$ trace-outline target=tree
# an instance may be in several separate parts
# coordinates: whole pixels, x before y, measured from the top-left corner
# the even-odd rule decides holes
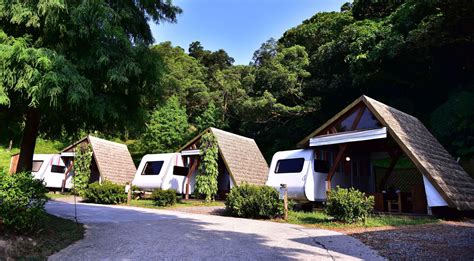
[[[185,109],[181,106],[177,97],[172,95],[163,106],[157,108],[151,115],[150,120],[146,126],[146,130],[142,138],[142,145],[146,153],[154,153],[173,152],[178,150],[188,138],[189,134],[188,132],[189,126]]]
[[[163,77],[161,79],[160,84],[163,88],[164,98],[166,99],[172,96],[177,96],[181,104],[185,106],[189,118],[192,118],[201,113],[208,103],[211,98],[207,84],[207,68],[200,64],[197,59],[189,55],[187,55],[181,47],[173,47],[170,42],[165,42],[154,46],[152,50],[160,55],[163,59],[165,68]]]
[[[222,70],[229,67],[233,64],[235,60],[227,54],[226,50],[220,49],[214,52],[204,49],[204,48],[199,41],[194,41],[196,42],[191,43],[188,49],[189,55],[195,58],[211,72],[218,70]]]
[[[32,159],[38,132],[42,127],[41,123],[48,123],[49,127],[44,129],[53,133],[77,130],[78,126],[100,129],[124,129],[124,122],[129,119],[138,119],[143,115],[139,105],[144,100],[144,96],[159,95],[158,74],[160,65],[158,57],[149,51],[148,46],[154,41],[147,21],[158,23],[162,21],[176,22],[176,15],[182,11],[168,0],[111,2],[103,0],[95,1],[58,1],[36,0],[32,1],[5,1],[0,6],[0,106],[10,106],[20,121],[25,118],[18,170],[31,170]]]
[[[221,111],[216,107],[212,101],[208,104],[208,105],[207,109],[199,116],[197,116],[195,121],[196,127],[198,131],[202,131],[210,127],[221,128],[225,128],[226,124],[222,119]]]

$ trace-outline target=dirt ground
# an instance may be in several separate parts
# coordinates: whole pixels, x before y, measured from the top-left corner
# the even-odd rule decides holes
[[[345,233],[361,240],[364,244],[368,245],[379,252],[379,254],[391,260],[414,260],[425,260],[429,259],[438,260],[474,260],[474,220],[461,222],[443,221],[439,223],[413,226],[389,227],[384,227],[368,229],[354,229],[343,231]]]

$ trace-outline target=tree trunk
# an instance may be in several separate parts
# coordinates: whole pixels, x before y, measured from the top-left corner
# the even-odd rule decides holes
[[[32,169],[33,154],[35,149],[36,141],[38,134],[40,119],[40,115],[38,110],[34,108],[30,108],[27,112],[25,126],[23,133],[20,150],[20,154],[18,164],[17,172],[26,171],[31,171]]]

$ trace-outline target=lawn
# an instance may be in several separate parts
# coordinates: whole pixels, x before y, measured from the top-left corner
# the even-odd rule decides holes
[[[38,137],[35,148],[35,153],[40,154],[48,154],[57,153],[68,145],[58,141],[46,140]],[[19,152],[19,147],[13,147],[11,151],[7,151],[8,146],[4,144],[0,144],[0,169],[3,168],[8,169],[10,164],[10,156]]]
[[[53,199],[68,198],[73,196],[69,193],[46,193],[46,195],[49,199]]]
[[[224,202],[216,201],[215,201],[208,203],[198,200],[183,200],[179,201],[176,205],[169,207],[164,207],[156,206],[154,205],[152,200],[145,199],[135,200],[135,199],[131,201],[131,206],[148,208],[167,209],[172,208],[189,207],[210,206],[224,206]]]
[[[321,211],[309,212],[303,212],[289,211],[288,223],[297,224],[310,227],[327,228],[356,228],[365,227],[367,228],[372,227],[393,226],[412,225],[416,225],[439,222],[440,220],[432,217],[422,216],[389,215],[374,215],[370,217],[364,222],[348,224],[333,221],[332,218]]]
[[[0,246],[0,260],[19,260],[44,260],[49,256],[58,251],[66,247],[74,242],[83,238],[84,236],[84,228],[82,224],[77,224],[73,221],[57,217],[52,215],[48,215],[48,219],[43,229],[37,234],[24,236],[11,233],[6,233],[0,225],[0,242],[4,242]]]

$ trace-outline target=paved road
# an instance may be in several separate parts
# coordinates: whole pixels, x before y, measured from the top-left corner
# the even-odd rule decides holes
[[[178,212],[172,211],[87,204],[77,204],[78,221],[86,225],[87,231],[84,239],[74,244],[50,257],[51,260],[115,260],[120,259],[137,260],[141,259],[148,260],[297,260],[353,260],[357,259],[374,260],[382,260],[380,256],[356,239],[336,232],[318,229],[310,229],[295,225],[276,223],[264,221],[205,215]],[[74,215],[74,206],[69,203],[53,201],[46,204],[47,211],[52,214],[63,217],[73,219]]]

